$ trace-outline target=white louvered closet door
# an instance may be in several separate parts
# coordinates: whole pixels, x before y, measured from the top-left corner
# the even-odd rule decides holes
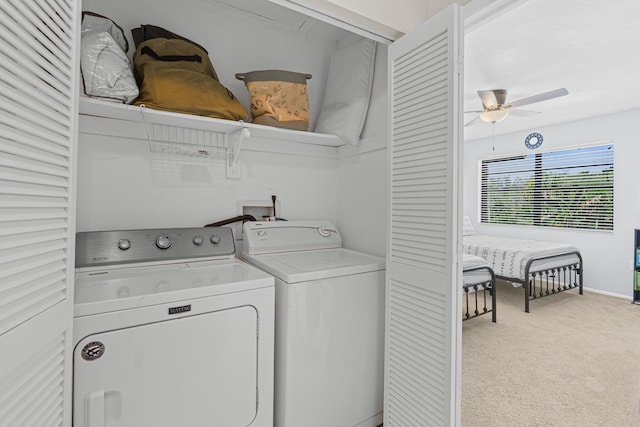
[[[460,263],[458,230],[461,225],[459,180],[462,133],[461,65],[459,61],[464,43],[458,5],[453,5],[391,45],[389,51],[390,146],[389,153],[390,192],[389,239],[387,251],[387,292],[384,427],[438,427],[458,425],[460,421],[459,384],[460,317],[458,280]]]
[[[79,0],[1,0],[0,5],[0,427],[71,426],[71,359],[73,296],[73,220],[74,202],[72,181],[77,115],[77,69]]]

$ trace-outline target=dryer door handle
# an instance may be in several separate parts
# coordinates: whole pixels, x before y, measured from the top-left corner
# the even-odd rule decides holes
[[[85,397],[85,427],[105,427],[107,419],[110,426],[112,422],[119,421],[122,417],[122,395],[120,391],[114,390],[109,391],[99,390],[89,392]]]
[[[88,427],[105,427],[105,394],[103,389],[98,391],[94,391],[86,395],[85,400],[85,425]]]

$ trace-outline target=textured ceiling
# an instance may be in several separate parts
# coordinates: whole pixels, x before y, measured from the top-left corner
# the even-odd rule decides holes
[[[544,126],[636,108],[640,108],[640,0],[529,0],[485,24],[472,29],[465,35],[465,86],[464,111],[483,109],[476,90],[497,89],[508,89],[507,102],[563,87],[569,90],[569,95],[522,108],[543,113],[528,117],[511,116],[495,125],[495,134],[532,130]],[[465,140],[471,140],[490,136],[492,125],[479,121],[465,128]],[[477,116],[473,114],[465,114],[465,123]]]

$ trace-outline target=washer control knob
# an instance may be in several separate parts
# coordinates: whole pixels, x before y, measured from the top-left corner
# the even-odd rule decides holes
[[[162,235],[157,238],[156,242],[156,246],[160,249],[168,249],[172,245],[171,241],[168,236]]]
[[[221,240],[220,236],[213,234],[210,239],[211,243],[215,244],[215,245],[219,244]]]
[[[197,235],[193,237],[193,244],[198,246],[202,245],[204,241],[202,237],[203,236]]]
[[[326,226],[320,226],[318,229],[318,231],[319,235],[326,238],[330,237],[332,233],[336,233],[337,232],[335,229],[324,227]]]
[[[126,239],[120,239],[118,242],[118,247],[119,249],[124,251],[129,249],[131,247],[131,243],[130,240]]]

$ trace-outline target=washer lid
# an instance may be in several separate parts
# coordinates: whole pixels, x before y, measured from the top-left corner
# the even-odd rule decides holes
[[[97,269],[75,273],[75,298],[74,313],[75,317],[135,308],[145,306],[188,300],[273,286],[274,282],[273,277],[241,261],[235,260],[211,261],[125,268]]]
[[[305,251],[258,255],[252,255],[244,254],[244,259],[259,267],[287,283],[294,283],[355,274],[385,269],[385,260],[382,258],[342,248],[311,251]]]

